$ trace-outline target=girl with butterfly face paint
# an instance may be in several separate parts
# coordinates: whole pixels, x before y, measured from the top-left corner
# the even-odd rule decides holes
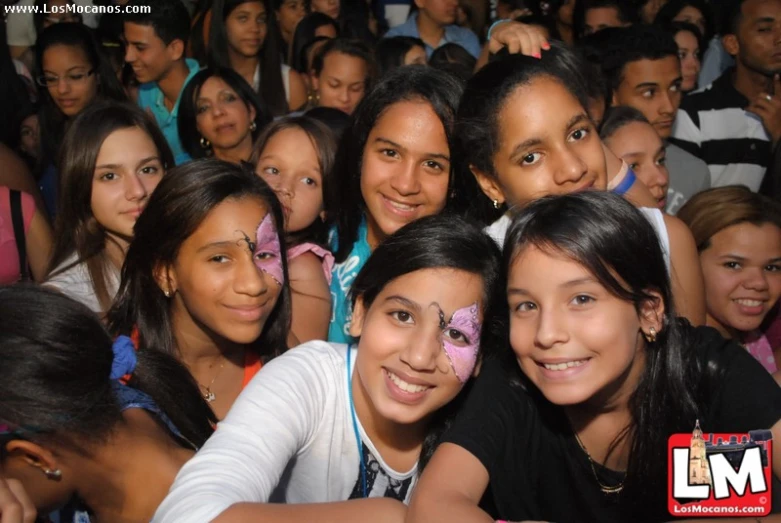
[[[163,191],[147,206],[148,218],[137,221],[135,232],[140,241],[130,247],[117,303],[110,313],[112,330],[117,334],[131,335],[136,330],[139,350],[160,350],[175,355],[186,364],[218,418],[225,415],[241,391],[264,362],[287,348],[286,339],[289,328],[289,302],[284,245],[280,243],[277,223],[282,223],[282,211],[272,189],[252,172],[220,160],[204,160],[177,167],[159,184]]]
[[[480,347],[500,347],[490,336],[498,330],[483,322],[503,306],[498,247],[474,225],[457,217],[431,216],[401,228],[376,248],[353,283],[354,315],[351,332],[358,340],[353,346],[312,340],[274,359],[252,380],[208,443],[182,471],[155,518],[155,522],[200,521],[297,520],[338,521],[363,519],[401,522],[419,473],[461,397],[465,384],[475,375],[485,354]],[[262,269],[272,274],[276,267],[256,257]],[[268,504],[273,491],[287,505]]]

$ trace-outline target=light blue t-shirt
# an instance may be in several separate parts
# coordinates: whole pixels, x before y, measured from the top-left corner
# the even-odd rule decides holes
[[[448,43],[454,43],[460,45],[476,58],[480,58],[481,48],[477,37],[471,30],[454,25],[450,25],[445,28],[443,39],[439,42],[438,47]],[[414,12],[405,23],[392,28],[385,34],[384,38],[388,38],[402,36],[421,38],[417,25],[418,12]],[[425,44],[426,55],[430,57],[434,50],[430,45]]]
[[[352,309],[349,294],[353,282],[371,254],[371,250],[367,238],[367,224],[364,216],[359,226],[357,239],[350,253],[343,262],[335,265],[332,270],[332,277],[330,288],[332,303],[332,314],[329,326],[328,342],[349,343],[355,342],[355,338],[349,335],[349,331]],[[338,240],[335,229],[331,229],[329,241],[332,252],[336,252],[338,245]]]
[[[138,105],[143,109],[151,112],[165,137],[174,156],[176,166],[191,160],[189,153],[185,152],[179,139],[177,122],[178,110],[182,92],[189,81],[201,68],[195,59],[185,59],[189,72],[188,76],[183,85],[173,109],[169,112],[164,103],[164,95],[155,81],[140,85],[138,96]]]

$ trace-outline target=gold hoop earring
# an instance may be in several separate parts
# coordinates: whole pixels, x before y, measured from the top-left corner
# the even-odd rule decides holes
[[[207,149],[210,148],[211,144],[206,138],[202,137],[201,137],[200,141],[200,145],[203,149]]]
[[[650,327],[649,329],[649,333],[644,335],[646,339],[649,343],[653,343],[656,342],[657,337],[657,333],[655,328],[654,327]]]

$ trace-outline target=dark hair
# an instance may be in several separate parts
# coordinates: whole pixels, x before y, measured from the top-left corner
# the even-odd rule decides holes
[[[455,43],[447,43],[434,50],[428,62],[429,66],[452,74],[460,79],[465,83],[472,76],[477,60],[464,48],[460,45]]]
[[[645,370],[629,401],[632,422],[612,442],[609,453],[625,438],[631,438],[631,447],[625,481],[620,501],[624,506],[626,520],[644,521],[649,519],[648,507],[666,508],[667,463],[666,456],[667,440],[670,434],[689,431],[698,416],[697,395],[688,385],[694,382],[689,347],[693,330],[686,320],[677,318],[673,303],[670,280],[656,232],[643,214],[620,196],[606,191],[586,191],[562,196],[542,198],[529,204],[517,214],[509,228],[503,256],[503,272],[508,275],[514,261],[526,249],[534,247],[548,253],[562,255],[583,266],[610,294],[623,301],[632,303],[639,313],[643,304],[660,300],[650,292],[658,293],[664,306],[662,325],[655,341],[647,343],[645,350]],[[512,352],[508,347],[505,357],[514,359]]]
[[[113,132],[123,129],[137,127],[147,134],[155,144],[164,168],[174,165],[173,156],[163,134],[151,117],[138,107],[130,103],[100,102],[87,108],[77,116],[64,136],[58,162],[59,181],[58,186],[58,213],[54,224],[55,237],[49,269],[49,277],[59,274],[80,263],[85,263],[98,301],[103,309],[107,309],[112,299],[108,292],[109,275],[107,271],[110,263],[105,255],[105,245],[110,239],[105,230],[95,221],[91,206],[92,185],[97,159],[103,143]],[[76,260],[71,264],[60,267],[75,251]]]
[[[285,47],[280,35],[273,8],[268,0],[215,0],[212,10],[208,50],[208,63],[211,68],[231,68],[227,29],[225,21],[232,11],[242,4],[249,3],[263,3],[266,14],[266,20],[267,32],[259,55],[260,73],[261,80],[259,90],[262,99],[268,106],[274,116],[284,115],[290,110],[285,93],[281,65]]]
[[[44,6],[47,6],[50,0],[35,0],[36,9],[33,15],[33,24],[36,34],[39,35],[44,29],[44,24],[48,14],[51,13],[44,11]],[[76,6],[75,2],[72,0],[67,0],[67,4],[71,6]],[[76,15],[79,19],[79,23],[81,23],[81,15]]]
[[[369,27],[369,22],[373,14],[371,4],[363,0],[341,0],[340,12],[338,21],[340,26],[340,36],[361,40],[369,45],[373,45],[376,40],[376,36],[371,31]]]
[[[35,49],[36,59],[36,77],[43,76],[43,60],[45,52],[51,47],[59,45],[79,48],[85,55],[95,76],[98,80],[98,89],[96,98],[121,102],[127,102],[127,96],[110,62],[105,55],[92,30],[80,23],[59,23],[45,29],[38,36]],[[39,86],[38,90],[41,107],[40,114],[40,148],[39,161],[41,171],[54,161],[66,130],[68,118],[55,103],[47,87]]]
[[[309,12],[296,26],[292,42],[291,61],[291,67],[302,74],[308,74],[307,53],[308,50],[316,38],[315,33],[317,29],[323,26],[330,25],[334,28],[338,38],[340,31],[339,26],[336,21],[329,16],[319,12]]]
[[[113,362],[112,338],[96,315],[85,306],[53,290],[33,285],[0,286],[0,351],[4,363],[0,368],[0,423],[7,423],[17,432],[0,438],[40,440],[46,441],[53,434],[73,445],[105,441],[122,418],[110,376]],[[186,368],[169,355],[151,351],[137,352],[137,365],[128,384],[150,396],[184,437],[186,443],[199,448],[213,432],[212,425],[216,420],[209,407],[201,397],[197,385]]]
[[[708,4],[701,0],[669,0],[666,4],[661,7],[654,20],[654,25],[661,26],[666,26],[673,23],[675,17],[686,7],[692,7],[700,11],[704,17],[705,25],[705,34],[700,34],[700,37],[705,39],[706,42],[712,38],[714,29],[714,23],[712,14]],[[700,32],[698,27],[698,34]]]
[[[499,115],[507,100],[517,88],[528,84],[540,77],[547,77],[560,83],[579,101],[586,111],[589,106],[588,93],[581,72],[582,66],[579,57],[564,44],[553,41],[550,50],[543,53],[541,59],[520,55],[507,55],[499,60],[489,63],[474,75],[467,84],[459,106],[456,123],[456,145],[454,149],[459,157],[456,164],[462,172],[462,177],[472,180],[475,186],[471,199],[470,214],[486,223],[492,223],[503,211],[496,211],[476,184],[470,170],[471,165],[490,176],[496,177],[493,158],[499,145]]]
[[[577,0],[573,10],[573,31],[576,39],[583,38],[585,29],[586,12],[591,9],[606,8],[612,8],[616,10],[619,20],[624,24],[629,24],[633,25],[639,23],[639,16],[636,8],[630,0]]]
[[[455,114],[462,91],[462,86],[453,76],[426,66],[409,66],[390,71],[359,104],[352,117],[352,124],[343,135],[337,155],[336,171],[341,200],[338,204],[339,213],[336,222],[338,248],[334,254],[337,263],[344,261],[352,250],[357,238],[358,230],[365,211],[365,205],[360,186],[363,153],[370,132],[387,109],[396,103],[408,101],[421,101],[427,103],[438,116],[444,128],[451,156],[455,149],[454,136]],[[453,167],[455,163],[452,159],[448,190],[449,198],[444,210],[455,212],[461,211],[472,194],[467,190],[466,183]]]
[[[720,17],[720,35],[723,36],[731,34],[737,35],[740,24],[743,19],[742,7],[746,0],[727,0],[719,7],[721,16]]]
[[[108,316],[111,331],[116,334],[130,334],[134,328],[139,328],[139,350],[158,350],[168,354],[178,356],[169,300],[162,293],[155,278],[155,268],[175,263],[182,245],[197,229],[215,207],[227,199],[256,198],[266,206],[277,224],[283,224],[282,208],[273,191],[263,180],[248,169],[215,159],[203,159],[175,167],[163,177],[135,225],[135,235],[126,254],[119,291]],[[290,326],[290,301],[289,286],[285,284],[258,340],[247,347],[265,362],[287,349],[286,339]],[[281,242],[281,258],[286,283],[288,279],[285,244]]]
[[[608,139],[615,134],[618,130],[631,123],[641,123],[650,124],[646,117],[638,110],[633,107],[627,106],[612,106],[606,113],[600,129],[600,137],[603,141]]]
[[[240,74],[229,68],[208,68],[200,71],[194,75],[186,85],[180,97],[177,124],[180,141],[185,151],[194,159],[204,158],[211,155],[211,149],[205,149],[199,144],[202,136],[197,127],[197,111],[196,102],[203,86],[207,80],[214,77],[222,80],[241,98],[248,110],[254,107],[256,129],[251,133],[253,142],[262,131],[273,119],[271,112]]]
[[[504,277],[500,270],[500,253],[495,243],[472,222],[456,216],[435,215],[422,218],[404,226],[384,240],[373,252],[353,282],[351,288],[350,295],[353,306],[358,298],[362,299],[363,306],[368,309],[381,291],[395,279],[414,272],[429,269],[453,269],[479,275],[483,282],[483,324],[480,343],[480,359],[492,357],[506,328],[506,309],[504,291]],[[429,430],[424,441],[419,464],[420,474],[432,455],[439,440],[457,411],[461,399],[467,395],[462,391],[454,400],[434,414]]]
[[[637,25],[629,28],[615,28],[609,33],[610,37],[601,55],[602,59],[602,70],[607,81],[613,91],[617,90],[623,80],[625,67],[632,62],[643,60],[659,60],[672,56],[678,59],[678,47],[672,35],[662,28],[651,25]]]
[[[277,120],[270,124],[259,137],[255,143],[249,162],[253,168],[256,168],[266,146],[271,138],[280,132],[289,129],[297,129],[302,131],[307,135],[317,154],[322,180],[323,207],[326,213],[326,221],[316,219],[312,224],[301,231],[287,235],[286,241],[288,248],[307,242],[313,242],[324,247],[327,239],[327,230],[326,225],[329,216],[338,212],[335,203],[338,193],[338,189],[334,183],[333,176],[334,161],[336,152],[336,139],[332,132],[326,125],[315,119],[305,116],[288,116]]]
[[[20,126],[31,106],[30,96],[24,80],[17,74],[7,41],[6,26],[4,22],[0,26],[0,77],[4,78],[0,85],[0,121],[4,123],[0,128],[0,142],[12,149],[17,149],[20,142]]]
[[[150,10],[148,0],[129,0],[125,7],[124,22],[153,27],[155,33],[163,42],[166,46],[175,40],[181,40],[186,47],[190,31],[190,16],[182,0],[155,0],[153,7]]]
[[[697,26],[687,22],[672,22],[664,26],[664,27],[674,40],[678,33],[685,32],[691,33],[696,39],[700,55],[697,57],[701,59],[706,49],[707,41],[703,39],[702,34]]]
[[[325,124],[333,133],[338,142],[350,123],[350,116],[337,108],[319,106],[308,110],[304,115],[308,117],[319,121]]]
[[[416,46],[426,49],[423,41],[418,38],[405,36],[396,36],[398,37],[384,38],[377,43],[376,50],[377,63],[380,75],[384,75],[391,70],[404,65],[404,60],[407,53]]]
[[[340,53],[360,59],[364,61],[367,69],[366,86],[367,91],[371,88],[373,81],[377,74],[374,54],[370,46],[361,40],[340,37],[328,40],[317,53],[314,58],[312,67],[315,75],[319,76],[324,66],[325,59],[329,54],[336,53]]]
[[[529,25],[532,25],[544,28],[548,33],[551,39],[561,40],[561,36],[553,16],[542,14],[540,8],[532,9],[532,13],[520,16],[514,19],[515,21]]]

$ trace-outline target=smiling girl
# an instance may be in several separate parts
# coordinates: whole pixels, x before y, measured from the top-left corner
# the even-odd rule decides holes
[[[64,138],[59,164],[60,175],[59,212],[55,224],[55,242],[46,284],[83,303],[95,312],[104,313],[109,307],[118,287],[120,270],[133,234],[133,228],[168,166],[174,165],[172,155],[164,137],[152,120],[136,106],[105,102],[85,109],[71,125]]]
[[[691,432],[698,422],[705,433],[741,433],[762,429],[772,430],[774,438],[781,437],[781,388],[745,350],[708,327],[695,328],[676,316],[665,261],[653,228],[641,212],[615,194],[595,191],[541,199],[528,205],[514,218],[508,233],[503,266],[507,275],[507,302],[510,313],[509,347],[503,360],[487,361],[455,423],[427,467],[411,502],[408,521],[488,522],[499,520],[590,521],[668,521],[667,487],[669,435]],[[781,455],[773,456],[774,477],[781,475]],[[478,506],[484,495],[491,500],[490,516]],[[781,508],[779,490],[774,490],[774,509]]]
[[[223,418],[243,388],[258,371],[263,363],[287,349],[286,338],[289,328],[289,295],[285,244],[280,241],[276,224],[283,224],[281,208],[271,188],[252,172],[222,161],[208,159],[183,165],[166,176],[135,227],[135,239],[128,251],[116,302],[109,314],[110,327],[115,334],[133,336],[139,351],[156,350],[175,356],[187,366],[218,419]]]
[[[340,210],[331,240],[336,263],[331,284],[334,311],[329,329],[329,341],[349,341],[350,306],[347,298],[352,282],[371,252],[387,237],[405,225],[423,217],[462,208],[467,193],[462,186],[465,177],[452,168],[451,157],[455,113],[462,88],[454,76],[423,66],[410,66],[392,71],[373,89],[354,116],[352,125],[343,138],[343,156],[334,171],[343,179],[337,179],[342,201],[335,207]]]
[[[742,186],[713,188],[696,195],[681,208],[681,218],[691,229],[695,238],[705,279],[707,324],[717,329],[724,336],[744,343],[751,354],[771,373],[778,372],[781,355],[776,356],[771,345],[759,329],[781,296],[781,210],[776,203]]]
[[[377,248],[353,284],[354,315],[351,332],[358,340],[356,347],[313,340],[273,360],[254,378],[203,450],[182,471],[153,521],[164,523],[183,521],[360,521],[403,521],[405,507],[417,480],[419,460],[427,458],[450,411],[483,356],[482,347],[492,347],[493,316],[502,292],[498,269],[498,249],[475,226],[459,218],[441,216],[424,218],[399,230]],[[270,500],[289,504],[269,504]]]

